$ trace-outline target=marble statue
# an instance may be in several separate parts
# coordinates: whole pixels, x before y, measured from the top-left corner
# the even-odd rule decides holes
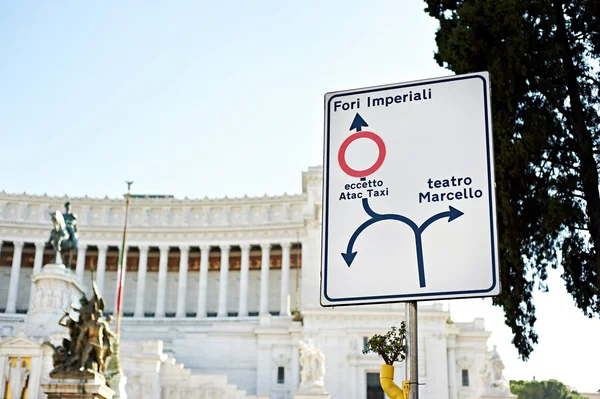
[[[10,385],[10,390],[11,398],[21,398],[24,389],[27,383],[30,373],[24,365],[21,357],[18,358],[14,366],[10,367],[9,363],[5,369],[5,374],[4,378]]]
[[[71,207],[70,202],[65,202],[65,212],[64,214],[57,210],[49,214],[51,215],[53,224],[53,229],[51,232],[47,243],[52,245],[55,253],[55,264],[60,262],[58,255],[60,254],[63,259],[66,253],[70,253],[68,269],[71,269],[73,259],[77,253],[78,238],[77,227],[77,217],[71,211]]]
[[[488,353],[486,361],[482,372],[482,376],[486,392],[491,393],[510,393],[510,390],[508,382],[503,375],[504,365],[496,348],[494,345],[494,349]]]
[[[301,341],[299,345],[300,349],[300,357],[299,361],[301,366],[301,376],[300,389],[304,390],[323,389],[324,385],[325,365],[325,357],[323,353],[313,345],[312,340],[309,339],[308,342]]]

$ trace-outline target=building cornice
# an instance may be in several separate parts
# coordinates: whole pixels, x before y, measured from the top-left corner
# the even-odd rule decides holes
[[[151,234],[155,235],[179,233],[190,234],[220,234],[224,232],[243,232],[280,231],[290,229],[303,229],[307,220],[318,217],[302,195],[294,198],[247,202],[241,202],[237,205],[228,205],[224,203],[197,201],[194,206],[179,205],[169,200],[153,203],[153,206],[145,206],[133,201],[130,207],[128,226],[129,234]],[[0,232],[6,235],[24,233],[27,238],[42,231],[45,236],[51,225],[49,213],[57,209],[62,209],[62,201],[51,200],[45,201],[31,201],[21,196],[16,196],[7,202],[5,197],[0,197]],[[123,227],[125,208],[123,201],[80,202],[75,199],[71,199],[73,211],[77,216],[81,239],[121,232]]]
[[[285,193],[282,195],[270,196],[266,195],[253,197],[246,196],[240,197],[205,198],[199,199],[190,199],[186,197],[182,199],[163,197],[165,198],[137,197],[131,199],[131,203],[140,206],[183,206],[226,205],[231,205],[265,203],[277,203],[295,201],[303,201],[307,195],[303,194],[289,194]],[[33,204],[40,203],[57,203],[61,204],[66,201],[76,202],[81,205],[96,205],[100,204],[108,206],[112,206],[124,204],[124,198],[113,198],[107,197],[101,198],[87,197],[73,197],[65,195],[61,196],[53,196],[22,193],[23,194],[8,193],[3,190],[0,193],[0,202],[6,201],[28,202]]]
[[[320,217],[319,206],[322,176],[320,167],[310,167],[302,176],[303,194],[273,196],[208,199],[178,199],[170,197],[135,197],[131,199],[128,220],[128,238],[132,241],[182,241],[196,242],[208,239],[224,240],[254,236],[254,240],[275,237],[295,242],[303,236],[306,229],[313,228]],[[21,194],[12,194],[1,191],[0,196],[0,235],[3,240],[24,239],[28,242],[47,238],[52,225],[49,213],[62,209],[67,199],[71,203],[72,211],[77,217],[80,241],[84,243],[120,241],[125,217],[125,199],[57,196]]]

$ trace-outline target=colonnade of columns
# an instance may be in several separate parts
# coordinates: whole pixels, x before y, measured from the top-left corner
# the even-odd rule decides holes
[[[207,316],[209,256],[211,246],[207,245],[200,245],[200,267],[196,317],[203,318]],[[5,313],[16,313],[16,307],[23,247],[24,241],[13,241],[14,247],[8,293],[8,298]],[[230,244],[219,245],[221,256],[218,307],[217,317],[228,317],[228,284]],[[290,316],[289,291],[291,242],[278,243],[282,249],[282,263],[279,314],[283,316]],[[248,317],[248,299],[250,244],[240,244],[241,256],[238,317]],[[269,274],[271,243],[260,244],[261,250],[260,295],[259,316],[269,315]],[[176,314],[175,317],[186,317],[186,298],[188,271],[189,245],[179,245],[180,257]],[[154,317],[165,317],[165,310],[169,246],[159,246],[160,255],[159,259],[157,297]],[[134,317],[144,317],[144,305],[149,246],[140,245],[138,271],[134,313]],[[96,270],[96,283],[100,294],[104,291],[108,245],[101,244],[95,246],[99,249]],[[79,244],[75,272],[77,278],[83,282],[87,245]],[[34,274],[41,271],[45,246],[45,242],[35,242]],[[31,296],[34,291],[32,283]]]
[[[11,269],[11,273],[9,282],[9,286],[7,304],[5,312],[8,313],[16,313],[16,306],[20,273],[21,265],[22,253],[24,242],[22,241],[14,241],[13,244],[14,249]],[[36,244],[36,252],[38,250]]]

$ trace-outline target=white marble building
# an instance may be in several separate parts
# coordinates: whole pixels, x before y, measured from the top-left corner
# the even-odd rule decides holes
[[[299,341],[310,339],[326,356],[325,387],[335,399],[383,398],[374,386],[381,361],[378,357],[361,353],[366,338],[399,323],[405,317],[403,304],[326,309],[319,306],[321,187],[321,168],[311,168],[302,175],[302,194],[271,197],[191,200],[166,197],[134,197],[131,202],[127,247],[127,267],[122,328],[122,351],[129,398],[254,398],[291,399],[299,386]],[[51,248],[45,246],[51,226],[48,212],[62,208],[66,198],[0,193],[0,377],[20,356],[30,372],[26,398],[45,398],[38,385],[46,380],[51,364],[49,349],[40,345],[44,337],[25,335],[28,313],[34,305],[32,276],[53,260]],[[441,304],[424,302],[419,305],[419,341],[421,397],[427,399],[476,399],[484,393],[482,374],[487,358],[488,335],[481,318],[467,323],[453,323]],[[73,264],[75,275],[89,291],[93,269],[109,310],[114,308],[117,263],[124,219],[123,199],[69,198],[78,219],[80,236],[79,253]],[[7,398],[5,379],[0,384],[0,398]],[[397,365],[397,380],[404,378],[403,364]],[[304,321],[293,321],[295,310],[300,310]],[[49,292],[46,297],[60,296],[60,292]]]

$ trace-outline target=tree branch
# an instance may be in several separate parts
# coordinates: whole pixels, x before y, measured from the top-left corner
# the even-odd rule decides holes
[[[593,82],[598,86],[600,87],[600,81],[595,78],[592,76],[586,74],[585,77]]]

